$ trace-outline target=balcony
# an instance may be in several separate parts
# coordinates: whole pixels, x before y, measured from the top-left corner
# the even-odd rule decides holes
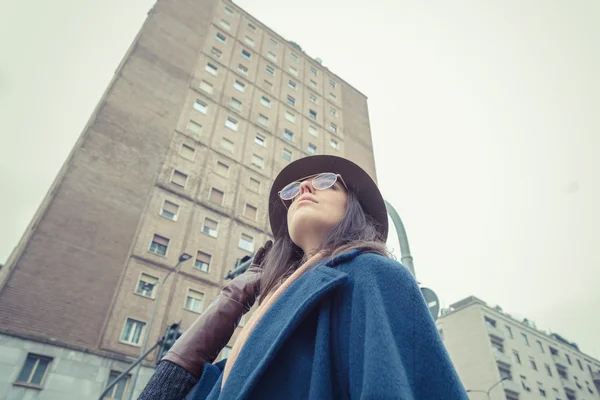
[[[556,366],[559,367],[563,369],[567,369],[569,364],[565,358],[559,354],[552,354],[552,358]]]
[[[595,371],[593,372],[592,373],[592,379],[594,383],[599,384],[600,384],[600,371]]]
[[[513,380],[504,380],[502,383],[503,388],[505,392],[508,392],[513,394],[517,394],[517,395],[521,393],[522,389],[521,385]]]
[[[500,329],[490,324],[486,324],[486,327],[490,336],[495,339],[501,341],[503,341],[505,337],[503,331]]]
[[[510,367],[512,366],[512,361],[511,357],[504,353],[496,349],[494,349],[494,355],[497,362],[497,363]]]
[[[576,389],[575,384],[570,381],[566,379],[562,378],[560,379],[563,387],[564,388],[566,393],[569,394],[575,395],[576,391]]]

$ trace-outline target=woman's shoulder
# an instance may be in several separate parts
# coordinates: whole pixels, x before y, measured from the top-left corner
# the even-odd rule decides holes
[[[371,252],[363,252],[355,256],[351,261],[340,265],[340,270],[348,274],[351,279],[366,280],[378,280],[393,279],[396,283],[404,281],[414,281],[414,279],[406,267],[394,259],[383,255]]]

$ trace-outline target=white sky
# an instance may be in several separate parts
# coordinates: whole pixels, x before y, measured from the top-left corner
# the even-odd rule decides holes
[[[435,290],[445,306],[473,294],[512,313],[533,319],[540,328],[552,330],[579,344],[583,351],[600,359],[598,332],[600,328],[600,240],[595,228],[600,226],[600,51],[600,3],[593,0],[570,2],[540,0],[495,2],[459,1],[438,3],[435,7],[417,0],[374,0],[366,2],[307,0],[289,3],[273,0],[244,0],[237,3],[286,38],[298,42],[310,56],[323,58],[324,64],[368,96],[379,181],[383,194],[396,208],[406,224],[418,280]],[[0,0],[0,133],[0,262],[4,262],[20,237],[80,133],[154,0],[54,0]]]

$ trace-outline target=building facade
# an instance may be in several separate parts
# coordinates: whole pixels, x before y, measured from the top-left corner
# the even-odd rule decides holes
[[[122,61],[104,95],[24,235],[0,273],[0,398],[55,399],[93,398],[140,353],[145,337],[150,345],[156,342],[170,324],[179,321],[185,330],[218,294],[226,273],[270,237],[267,196],[273,178],[290,161],[313,154],[343,155],[361,165],[375,180],[375,168],[366,97],[305,52],[297,44],[287,41],[236,5],[224,0],[158,0]],[[152,373],[153,353],[140,376],[135,393],[139,393]],[[159,285],[183,254],[191,255],[163,286]],[[128,388],[125,381],[111,392],[109,398],[121,399]],[[152,327],[148,327],[160,286],[160,300]]]
[[[471,296],[452,305],[442,311],[442,315],[436,322],[445,345],[464,385],[472,399],[484,399],[489,390],[489,398],[495,400],[516,400],[539,399],[566,400],[588,400],[600,398],[600,361],[589,356],[580,351],[576,344],[567,341],[557,334],[549,334],[536,328],[534,323],[527,320],[519,320],[506,313],[499,306],[491,307],[478,298]]]

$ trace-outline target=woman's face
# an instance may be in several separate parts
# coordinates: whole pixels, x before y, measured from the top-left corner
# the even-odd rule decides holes
[[[326,236],[345,216],[348,196],[345,187],[341,184],[339,180],[330,188],[323,190],[315,190],[312,185],[312,178],[302,182],[299,194],[294,199],[288,210],[287,216],[288,230],[292,241],[306,252],[318,248]]]

